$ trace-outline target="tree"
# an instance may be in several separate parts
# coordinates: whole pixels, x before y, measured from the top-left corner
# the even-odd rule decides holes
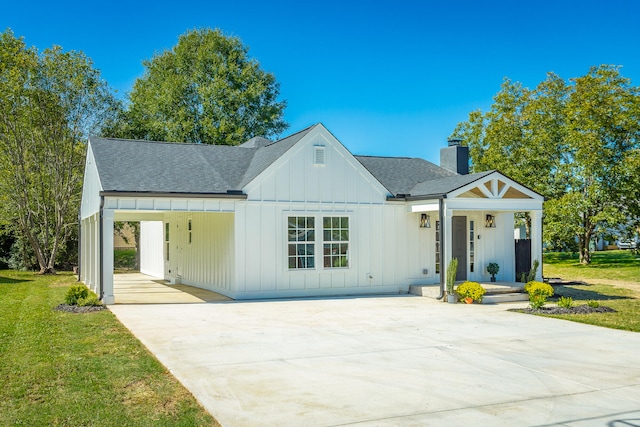
[[[53,273],[57,255],[64,247],[77,224],[85,150],[84,142],[90,132],[99,130],[100,123],[117,111],[119,105],[86,56],[79,52],[63,52],[60,47],[55,46],[40,53],[35,48],[26,46],[22,38],[17,38],[8,29],[0,37],[0,219],[14,231],[16,236],[32,248],[42,273]]]
[[[458,124],[453,135],[460,138],[469,146],[474,172],[497,169],[545,196],[544,240],[547,244],[556,247],[571,247],[567,239],[577,239],[581,263],[590,263],[589,243],[599,230],[624,224],[638,222],[638,182],[636,165],[640,143],[640,92],[629,80],[621,76],[618,67],[604,65],[591,68],[587,75],[565,82],[552,72],[532,91],[506,79],[489,112],[475,111],[469,114],[469,121]]]
[[[237,37],[226,37],[220,30],[205,29],[190,31],[181,35],[176,46],[143,63],[146,68],[144,76],[136,81],[130,96],[129,108],[117,125],[111,129],[112,136],[153,140],[228,145],[236,145],[256,136],[268,137],[279,134],[289,126],[283,120],[285,102],[278,101],[279,85],[272,74],[261,70],[258,61],[248,58],[248,50]]]

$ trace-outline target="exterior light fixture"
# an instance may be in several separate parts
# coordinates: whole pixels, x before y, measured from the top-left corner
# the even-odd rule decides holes
[[[487,214],[486,216],[485,223],[485,227],[488,228],[495,228],[496,226],[495,220],[495,216],[490,214]]]
[[[420,228],[430,228],[431,226],[430,221],[430,217],[428,214],[422,213],[420,219]]]

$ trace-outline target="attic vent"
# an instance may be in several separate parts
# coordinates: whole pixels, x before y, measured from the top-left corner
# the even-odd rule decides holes
[[[323,146],[314,146],[314,164],[322,165],[325,164],[325,147]]]

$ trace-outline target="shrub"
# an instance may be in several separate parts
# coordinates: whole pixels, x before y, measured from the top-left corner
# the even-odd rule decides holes
[[[499,266],[497,263],[493,262],[487,265],[487,272],[493,276],[497,274],[499,271]]]
[[[560,307],[569,309],[573,307],[573,299],[570,297],[565,297],[563,296],[558,299],[557,305]]]
[[[74,285],[69,288],[66,294],[65,298],[65,302],[69,305],[77,305],[79,299],[83,298],[87,298],[88,294],[88,288],[84,285]]]
[[[94,293],[89,294],[86,298],[79,298],[77,302],[77,305],[82,307],[89,306],[100,306],[104,305],[102,303]]]
[[[446,270],[446,287],[447,293],[452,295],[454,291],[455,280],[456,278],[458,261],[457,258],[452,258]]]
[[[469,297],[476,301],[481,301],[483,296],[486,292],[484,288],[477,282],[466,281],[459,285],[456,291],[460,298],[463,299]]]
[[[536,273],[539,266],[539,262],[537,259],[533,261],[533,265],[527,277],[527,283],[535,280]]]
[[[525,285],[524,289],[529,295],[530,304],[532,309],[539,309],[543,307],[549,297],[553,296],[554,292],[552,286],[547,283],[532,281]]]
[[[593,300],[589,300],[588,302],[587,300],[587,306],[591,308],[598,308],[600,305],[598,301]]]

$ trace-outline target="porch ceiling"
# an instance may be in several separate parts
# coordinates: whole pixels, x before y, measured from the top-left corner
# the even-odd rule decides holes
[[[114,213],[114,221],[162,221],[164,217],[164,211],[139,211],[116,210]]]

